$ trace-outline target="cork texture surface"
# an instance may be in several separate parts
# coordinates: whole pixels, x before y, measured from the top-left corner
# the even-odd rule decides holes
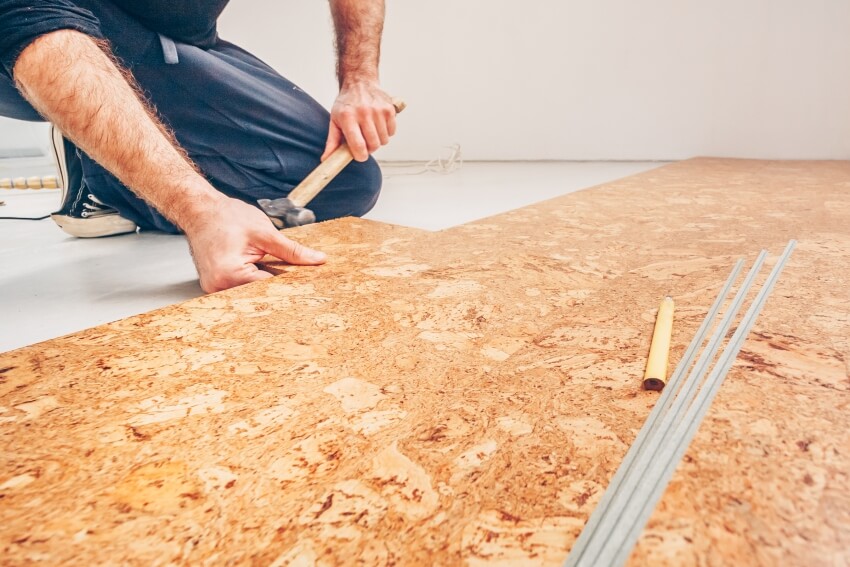
[[[762,246],[777,254],[791,237],[800,243],[629,561],[633,565],[850,564],[850,376],[850,164],[843,162],[772,162],[695,159],[437,233],[349,218],[296,229],[292,236],[331,255],[325,267],[296,268],[268,262],[280,276],[0,355],[0,548],[5,564],[84,564],[449,565],[560,565],[659,395],[640,388],[657,302],[668,293],[677,300],[671,361],[676,363],[737,258],[753,259]]]

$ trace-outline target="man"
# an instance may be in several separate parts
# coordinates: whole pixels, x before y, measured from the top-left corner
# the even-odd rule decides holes
[[[366,213],[375,203],[381,184],[380,170],[369,154],[388,142],[395,130],[395,109],[378,82],[378,64],[384,13],[384,0],[329,0],[336,33],[340,91],[330,114],[301,90],[252,55],[217,37],[216,20],[229,0],[40,0],[0,0],[0,115],[27,120],[50,120],[65,137],[53,136],[65,184],[63,206],[53,217],[67,232],[80,236],[100,236],[133,231],[136,227],[186,233],[203,290],[209,293],[269,277],[253,264],[267,253],[297,265],[322,264],[326,256],[283,237],[256,205],[257,199],[283,197],[345,139],[356,159],[310,205],[319,220]]]

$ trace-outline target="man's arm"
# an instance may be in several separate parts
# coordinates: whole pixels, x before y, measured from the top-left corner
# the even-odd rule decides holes
[[[51,121],[78,146],[171,220],[186,233],[204,291],[212,292],[271,276],[252,264],[268,253],[294,264],[316,264],[324,261],[324,254],[303,247],[282,236],[263,213],[254,207],[219,193],[196,170],[173,138],[139,96],[129,73],[124,74],[95,40],[77,31],[60,30],[39,37],[23,50],[14,65],[13,74],[19,89],[35,108]]]
[[[323,160],[339,146],[344,139],[348,144],[356,161],[366,161],[368,155],[387,143],[396,130],[395,110],[388,94],[380,88],[378,70],[384,18],[384,0],[329,0],[336,33],[337,55],[337,70],[340,87],[340,92],[332,109],[330,129]]]

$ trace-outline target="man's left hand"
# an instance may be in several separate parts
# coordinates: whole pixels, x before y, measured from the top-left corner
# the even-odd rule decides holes
[[[362,162],[367,160],[370,154],[389,142],[389,138],[395,134],[396,126],[395,117],[396,113],[391,97],[383,91],[377,81],[363,81],[343,86],[331,110],[331,121],[325,150],[321,158],[322,162],[345,141],[348,145],[355,160]]]

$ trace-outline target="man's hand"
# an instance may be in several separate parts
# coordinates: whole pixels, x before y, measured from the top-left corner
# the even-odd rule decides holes
[[[326,147],[321,159],[325,159],[345,141],[348,145],[355,160],[363,162],[367,160],[370,154],[389,142],[389,138],[395,134],[396,126],[395,118],[396,112],[390,96],[381,89],[377,81],[363,81],[348,85],[344,85],[331,110],[331,122]]]
[[[395,110],[390,97],[379,86],[378,69],[385,8],[383,0],[329,0],[336,34],[338,76],[340,87],[340,92],[332,109],[330,127],[325,150],[322,156],[323,161],[345,141],[348,145],[355,160],[363,162],[368,159],[369,154],[386,144],[395,132]]]
[[[269,273],[260,270],[253,264],[268,254],[295,265],[316,265],[324,263],[326,258],[324,253],[305,247],[283,236],[273,225],[267,216],[258,209],[239,200],[226,198],[215,209],[203,215],[186,227],[185,231],[200,279],[200,285],[205,292],[211,293],[247,283],[271,277]]]

